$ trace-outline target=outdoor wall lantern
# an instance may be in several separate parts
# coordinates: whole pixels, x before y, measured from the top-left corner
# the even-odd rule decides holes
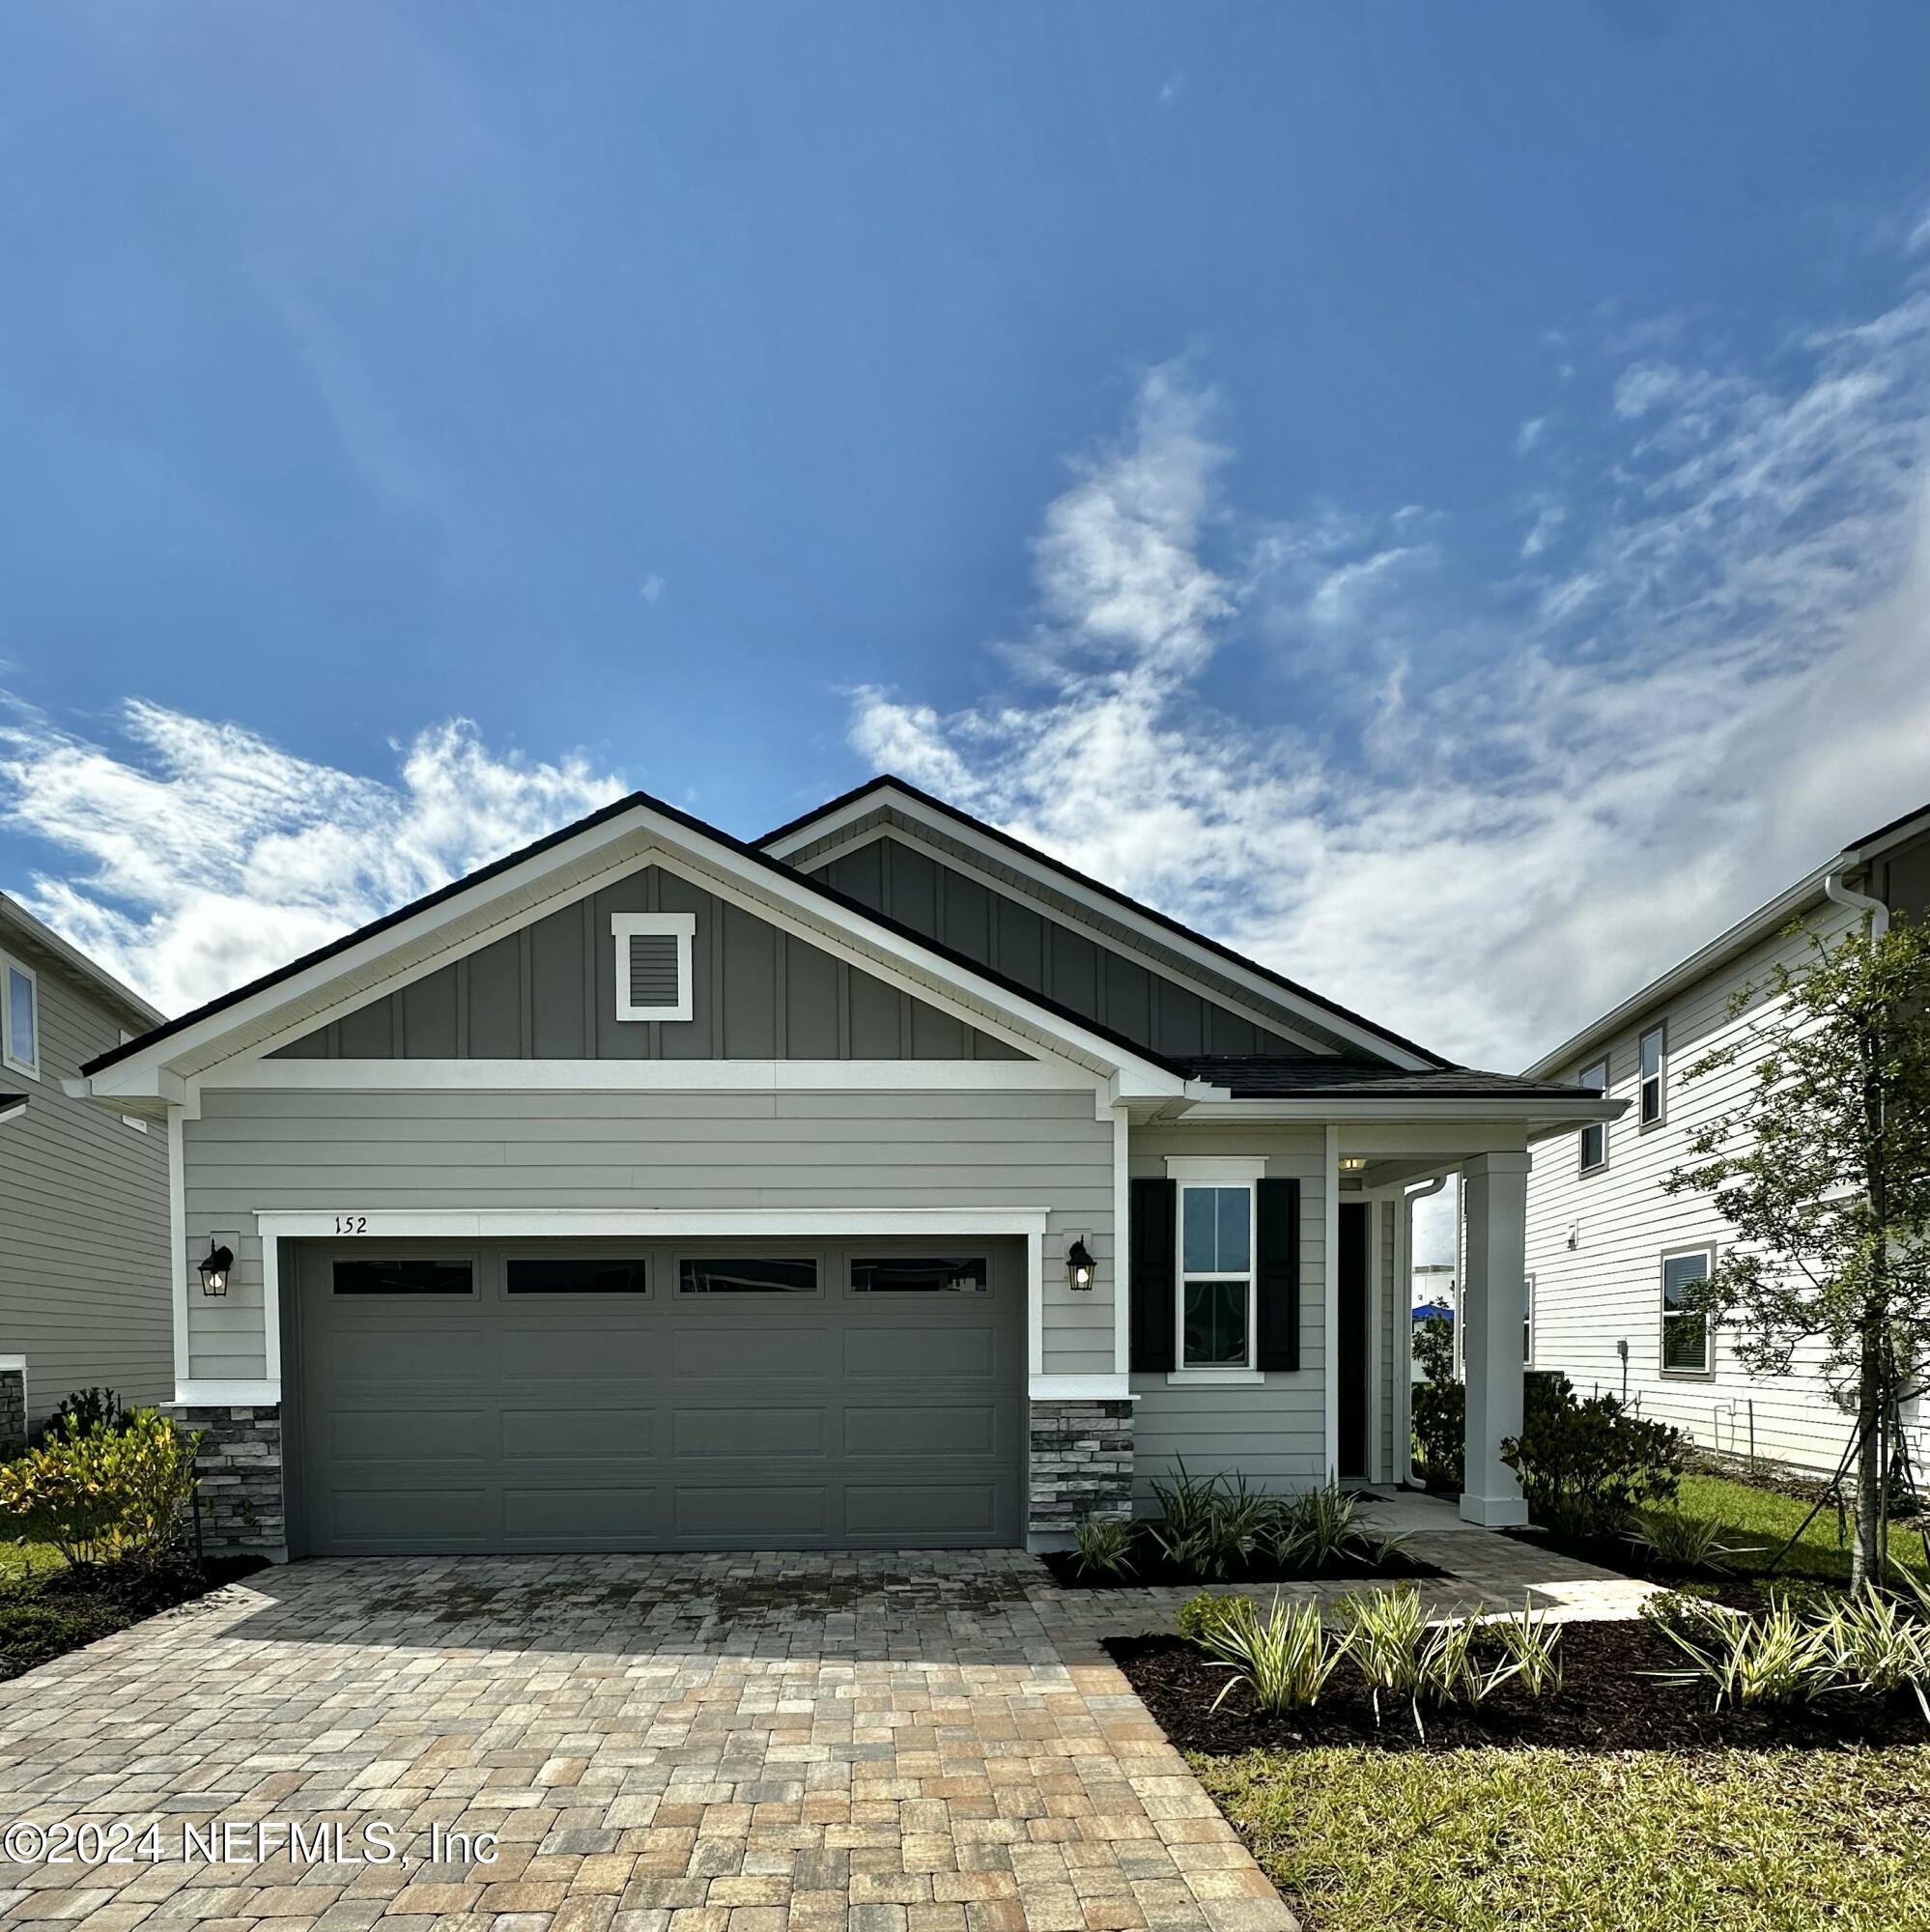
[[[1066,1263],[1070,1287],[1076,1291],[1090,1291],[1094,1283],[1095,1264],[1083,1238],[1073,1240],[1067,1254]]]
[[[211,1296],[225,1296],[234,1259],[232,1250],[224,1245],[213,1245],[211,1237],[211,1251],[197,1264],[204,1294]]]
[[[1357,1173],[1365,1170],[1368,1164],[1368,1159],[1364,1156],[1339,1156],[1338,1167],[1342,1173]]]

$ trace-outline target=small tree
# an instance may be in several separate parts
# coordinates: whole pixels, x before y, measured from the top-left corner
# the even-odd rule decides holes
[[[1687,1068],[1690,1081],[1743,1062],[1754,1062],[1743,1096],[1690,1138],[1693,1160],[1669,1175],[1665,1189],[1709,1191],[1739,1237],[1691,1299],[1709,1317],[1738,1323],[1737,1353],[1754,1374],[1787,1375],[1799,1344],[1821,1342],[1826,1378],[1856,1422],[1854,1438],[1856,1535],[1853,1586],[1883,1575],[1889,1479],[1900,1449],[1894,1420],[1930,1356],[1930,936],[1901,918],[1881,936],[1854,930],[1831,946],[1811,933],[1804,961],[1772,969],[1766,991],[1774,997],[1739,1037]],[[1735,1017],[1746,1012],[1766,989],[1750,985],[1730,1003]]]

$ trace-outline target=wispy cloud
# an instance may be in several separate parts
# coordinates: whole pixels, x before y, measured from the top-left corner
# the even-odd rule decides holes
[[[1693,360],[1684,325],[1614,331],[1637,359],[1608,373],[1592,431],[1604,485],[1588,502],[1543,506],[1513,568],[1480,573],[1414,523],[1339,512],[1259,531],[1224,495],[1228,417],[1181,365],[1147,377],[1132,424],[1044,514],[1039,624],[1023,650],[1031,681],[949,717],[898,693],[860,693],[851,728],[859,751],[1445,1051],[1488,1064],[1518,1065],[1869,824],[1930,797],[1930,546],[1921,475],[1930,300],[1913,294],[1865,323],[1816,333],[1772,376]],[[1205,701],[1207,668],[1271,638],[1285,688],[1233,715]],[[1313,626],[1343,644],[1308,655],[1291,642]],[[1462,563],[1460,604],[1444,603],[1439,565]]]
[[[72,869],[37,874],[19,895],[32,909],[165,1010],[180,1011],[381,915],[619,795],[622,786],[579,759],[533,764],[491,753],[472,724],[459,719],[421,733],[402,752],[393,782],[366,778],[296,756],[239,724],[211,723],[137,699],[122,706],[123,752],[83,741],[28,715],[0,729],[0,808],[9,823],[48,840],[71,858]]]

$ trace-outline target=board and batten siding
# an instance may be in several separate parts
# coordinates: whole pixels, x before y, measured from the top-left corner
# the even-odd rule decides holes
[[[1175,1383],[1164,1374],[1134,1373],[1129,1381],[1134,1398],[1135,1501],[1143,1513],[1151,1505],[1150,1481],[1170,1474],[1179,1460],[1193,1475],[1242,1474],[1256,1490],[1293,1491],[1319,1485],[1325,1473],[1323,1405],[1324,1333],[1323,1326],[1325,1142],[1323,1129],[1148,1129],[1130,1133],[1128,1169],[1132,1177],[1164,1177],[1166,1156],[1265,1156],[1267,1177],[1300,1179],[1300,1368],[1292,1373],[1268,1372],[1261,1382],[1235,1386]]]
[[[1686,1430],[1704,1447],[1727,1454],[1747,1454],[1752,1415],[1757,1456],[1808,1468],[1833,1469],[1852,1429],[1820,1375],[1820,1350],[1805,1347],[1787,1377],[1752,1377],[1737,1358],[1732,1336],[1716,1329],[1712,1377],[1678,1378],[1660,1372],[1660,1266],[1663,1254],[1703,1244],[1727,1252],[1735,1233],[1706,1193],[1664,1193],[1667,1173],[1691,1159],[1690,1133],[1739,1100],[1755,1076],[1751,1060],[1689,1082],[1683,1070],[1703,1055],[1743,1036],[1761,1004],[1740,1019],[1729,1017],[1728,1002],[1745,983],[1762,983],[1774,961],[1798,962],[1808,942],[1777,936],[1729,962],[1612,1038],[1608,1045],[1610,1095],[1631,1101],[1629,1111],[1607,1127],[1607,1165],[1582,1175],[1575,1136],[1543,1142],[1534,1149],[1527,1206],[1527,1268],[1535,1283],[1534,1366],[1565,1372],[1580,1393],[1625,1393],[1647,1415]],[[1638,1123],[1638,1041],[1659,1019],[1666,1025],[1664,1121],[1645,1130]],[[1813,918],[1818,935],[1833,941],[1855,922],[1848,910],[1830,904]],[[1626,1378],[1618,1344],[1627,1341]]]
[[[1060,1092],[440,1092],[205,1090],[200,1119],[184,1122],[184,1203],[190,1262],[215,1230],[241,1235],[233,1283],[221,1300],[188,1292],[190,1378],[245,1380],[266,1374],[258,1209],[355,1210],[456,1208],[1049,1208],[1044,1269],[1043,1367],[1050,1375],[1113,1372],[1113,1124],[1096,1120],[1090,1087]],[[1062,1261],[1072,1234],[1084,1234],[1099,1266],[1094,1290],[1073,1293]]]
[[[270,1058],[329,1059],[1024,1060],[1020,1050],[704,891],[670,870],[650,865],[390,994],[384,995],[276,1050]],[[619,1020],[612,915],[643,912],[692,915],[692,1016],[687,1022]]]
[[[18,953],[38,974],[41,1079],[0,1072],[0,1086],[27,1094],[27,1111],[0,1124],[0,1353],[25,1356],[30,1422],[39,1423],[70,1391],[89,1385],[111,1386],[129,1406],[170,1400],[174,1383],[168,1252],[166,1137],[159,1125],[142,1132],[98,1105],[67,1096],[61,1083],[77,1076],[80,1064],[119,1044],[120,1023],[55,962]]]

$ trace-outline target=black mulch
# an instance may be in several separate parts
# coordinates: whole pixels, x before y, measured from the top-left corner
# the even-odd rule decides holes
[[[1248,1566],[1212,1578],[1165,1560],[1148,1538],[1136,1539],[1130,1574],[1117,1576],[1081,1570],[1076,1551],[1048,1551],[1041,1557],[1061,1587],[1072,1590],[1110,1590],[1150,1586],[1200,1587],[1208,1583],[1241,1585],[1348,1579],[1378,1580],[1438,1577],[1448,1573],[1397,1548],[1382,1550],[1375,1560],[1338,1556],[1318,1569],[1287,1569],[1261,1557]]]
[[[1106,1646],[1172,1742],[1182,1749],[1231,1756],[1251,1749],[1358,1746],[1393,1750],[1441,1750],[1483,1746],[1603,1752],[1647,1749],[1684,1751],[1712,1747],[1764,1749],[1930,1744],[1930,1727],[1908,1691],[1888,1699],[1836,1695],[1805,1706],[1714,1710],[1711,1687],[1666,1683],[1641,1673],[1681,1667],[1683,1655],[1650,1624],[1638,1621],[1567,1623],[1560,1639],[1565,1680],[1558,1695],[1533,1701],[1510,1684],[1478,1707],[1423,1711],[1424,1744],[1405,1701],[1385,1700],[1377,1726],[1367,1688],[1344,1661],[1312,1709],[1275,1718],[1259,1715],[1243,1688],[1211,1710],[1229,1675],[1193,1645],[1173,1636],[1114,1638]]]
[[[31,1668],[202,1596],[266,1567],[259,1557],[187,1559],[146,1569],[124,1563],[74,1570],[61,1569],[10,1580],[0,1591],[0,1682],[12,1679]]]

